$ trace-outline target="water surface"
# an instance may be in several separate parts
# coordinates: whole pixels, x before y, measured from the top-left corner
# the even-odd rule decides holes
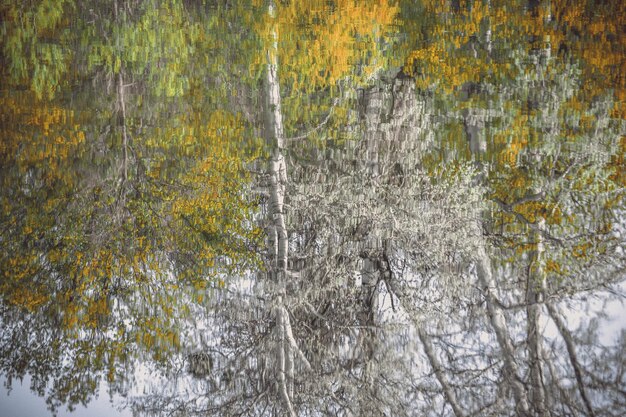
[[[101,409],[103,390],[114,394],[118,405],[134,415],[445,416],[619,416],[625,407],[624,332],[604,315],[623,315],[626,222],[624,199],[625,184],[626,12],[616,1],[514,1],[244,1],[126,0],[78,1],[3,3],[1,53],[0,174],[0,370],[8,388],[24,378],[52,413],[85,403],[90,413]],[[23,394],[2,399],[27,409]]]

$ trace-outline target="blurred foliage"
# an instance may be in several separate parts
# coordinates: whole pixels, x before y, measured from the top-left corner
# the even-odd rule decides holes
[[[412,52],[408,54],[403,71],[414,78],[419,91],[439,97],[445,102],[446,123],[439,135],[442,145],[424,159],[433,167],[460,159],[473,159],[485,172],[481,177],[489,188],[489,200],[493,203],[487,230],[504,263],[526,267],[539,242],[543,242],[548,253],[542,263],[542,270],[554,285],[579,281],[596,266],[608,264],[608,254],[615,245],[614,224],[624,203],[623,180],[624,138],[626,134],[624,119],[624,74],[626,38],[624,9],[616,2],[570,2],[480,1],[424,1],[418,15],[426,29],[411,37]]]
[[[129,374],[123,370],[129,357],[151,357],[158,361],[180,347],[180,323],[190,312],[190,305],[199,304],[215,288],[223,287],[229,276],[259,265],[260,230],[253,221],[259,202],[249,194],[252,179],[248,168],[262,154],[251,125],[229,99],[230,92],[218,88],[213,70],[205,66],[208,52],[223,53],[212,45],[224,41],[220,33],[204,23],[212,8],[189,8],[181,1],[40,2],[2,2],[2,79],[0,125],[0,208],[0,259],[3,332],[0,347],[2,371],[12,378],[30,373],[41,393],[48,380],[55,381],[50,401],[77,403],[92,395],[102,372],[111,383]],[[226,58],[214,59],[225,63],[221,73],[230,72]],[[17,337],[25,331],[33,337]]]

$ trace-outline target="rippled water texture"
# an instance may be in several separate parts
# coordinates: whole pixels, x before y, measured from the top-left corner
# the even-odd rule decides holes
[[[19,391],[0,399],[0,409],[27,415],[37,400],[51,413],[102,412],[111,394],[124,414],[142,416],[621,416],[626,408],[624,303],[625,293],[626,9],[617,1],[252,0],[246,1],[136,0],[31,0],[0,3],[0,372],[6,388]]]

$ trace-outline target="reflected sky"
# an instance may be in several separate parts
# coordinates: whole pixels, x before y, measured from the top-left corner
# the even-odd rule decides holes
[[[26,376],[22,382],[16,381],[13,382],[10,394],[4,389],[6,380],[5,376],[0,378],[0,382],[3,388],[0,393],[0,416],[5,417],[42,417],[50,414],[46,406],[45,399],[34,395],[30,388],[30,377]],[[105,388],[102,386],[99,393],[99,397],[90,402],[87,406],[78,405],[74,411],[70,412],[67,408],[63,407],[58,410],[57,417],[132,417],[132,413],[129,409],[119,411],[110,400]]]

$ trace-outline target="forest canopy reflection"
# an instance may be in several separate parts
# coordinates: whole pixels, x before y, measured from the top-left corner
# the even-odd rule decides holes
[[[610,345],[600,340],[603,314],[590,300],[624,300],[626,101],[626,10],[614,1],[301,1],[115,0],[92,2],[35,0],[2,3],[0,150],[0,295],[0,369],[8,381],[30,375],[34,392],[45,397],[51,410],[88,402],[103,382],[139,415],[294,416],[620,416],[625,407],[624,331]]]

